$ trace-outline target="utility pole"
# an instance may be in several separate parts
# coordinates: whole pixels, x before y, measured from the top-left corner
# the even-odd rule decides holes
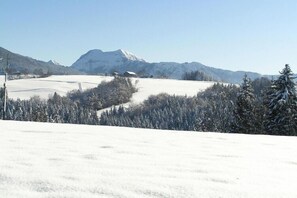
[[[2,119],[4,120],[6,119],[7,103],[7,89],[6,85],[7,79],[7,69],[9,65],[8,64],[8,54],[6,60],[6,64],[7,65],[3,66],[3,71],[5,76],[4,83],[4,95],[3,110]],[[3,60],[3,58],[0,59],[1,60]]]
[[[7,104],[7,90],[6,86],[7,74],[5,70],[5,74],[4,89],[4,97],[3,112],[3,120],[7,119],[6,118],[6,114]]]

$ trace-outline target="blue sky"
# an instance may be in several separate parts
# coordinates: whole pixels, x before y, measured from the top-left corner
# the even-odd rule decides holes
[[[160,0],[28,0],[0,0],[0,46],[17,53],[46,61],[52,59],[69,66],[90,49],[100,49],[104,51],[122,49],[132,52],[137,56],[151,62],[169,61],[184,62],[196,61],[211,66],[225,69],[253,71],[265,74],[275,74],[283,68],[286,63],[290,64],[293,72],[297,73],[297,1],[292,0]]]

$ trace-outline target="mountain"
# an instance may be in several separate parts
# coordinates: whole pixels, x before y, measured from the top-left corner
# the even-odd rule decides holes
[[[252,79],[254,79],[263,76],[260,74],[252,72],[238,71],[233,71],[221,69],[204,65],[198,62],[184,63],[169,62],[149,63],[142,59],[137,57],[131,53],[123,50],[119,50],[107,52],[104,52],[98,49],[94,49],[89,51],[85,54],[80,57],[71,67],[76,69],[90,74],[107,73],[109,74],[115,71],[121,73],[128,71],[136,72],[139,76],[153,76],[157,78],[163,78],[182,79],[183,75],[187,72],[195,71],[199,70],[219,81],[234,83],[240,83],[245,73]]]
[[[85,54],[80,57],[71,67],[72,67],[81,71],[82,71],[93,74],[96,73],[108,73],[114,71],[119,70],[123,72],[126,68],[122,66],[127,66],[127,64],[137,64],[147,63],[142,59],[138,58],[134,55],[133,54],[120,49],[115,51],[108,52],[104,52],[98,49],[94,49],[89,51]]]
[[[61,65],[61,64],[54,60],[49,60],[48,63],[56,65]]]
[[[53,61],[46,62],[38,60],[11,52],[1,47],[0,48],[0,60],[2,57],[2,61],[0,63],[0,73],[3,73],[2,67],[8,62],[9,67],[8,68],[8,73],[13,73],[18,72],[26,74],[26,73],[33,74],[54,74],[58,75],[71,74],[83,74],[83,72],[81,72],[73,68],[64,66],[57,64]]]

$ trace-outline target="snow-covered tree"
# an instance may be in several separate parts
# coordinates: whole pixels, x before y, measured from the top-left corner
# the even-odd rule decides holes
[[[243,81],[240,87],[240,90],[237,97],[236,103],[236,107],[234,113],[235,120],[233,132],[240,133],[247,133],[251,134],[256,132],[255,127],[255,108],[254,110],[255,100],[254,91],[252,87],[250,77],[249,79],[245,73],[245,75],[243,79]]]
[[[280,75],[277,80],[273,81],[272,85],[267,97],[267,101],[266,105],[267,105],[266,119],[265,124],[266,130],[269,134],[280,135],[297,135],[297,100],[295,84],[293,74],[288,64],[286,64],[284,69],[280,73]]]

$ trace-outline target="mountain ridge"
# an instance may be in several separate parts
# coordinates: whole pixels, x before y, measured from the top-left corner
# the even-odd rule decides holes
[[[55,65],[60,65],[60,66],[62,65],[58,62],[54,60],[50,60],[47,62]]]
[[[18,72],[26,74],[38,74],[40,75],[47,74],[66,75],[71,74],[75,75],[76,74],[83,74],[83,72],[78,71],[73,68],[64,66],[59,64],[60,65],[56,64],[52,60],[47,62],[40,60],[35,59],[31,57],[18,54],[10,51],[2,47],[0,47],[0,57],[3,61],[7,60],[7,61],[9,65],[7,73],[13,73]],[[1,73],[3,73],[2,67],[7,63],[0,62],[1,67],[0,72]]]
[[[232,71],[204,65],[204,64],[197,62],[187,62],[183,63],[171,62],[147,62],[143,59],[139,58],[133,54],[129,52],[124,51],[120,49],[115,51],[104,52],[98,49],[93,49],[82,55],[78,60],[74,62],[71,66],[76,69],[90,74],[103,73],[107,73],[109,74],[116,71],[116,72],[123,73],[126,71],[131,71],[136,73],[142,76],[153,76],[157,78],[166,78],[181,79],[186,72],[190,72],[199,70],[219,81],[234,83],[240,83],[245,73],[252,79],[264,76],[258,73],[246,71]],[[114,58],[109,54],[111,54],[122,58]],[[126,53],[131,55],[131,57],[124,56]],[[123,55],[121,57],[119,53]]]
[[[200,71],[218,81],[233,83],[240,83],[245,73],[252,79],[253,79],[265,76],[255,72],[243,71],[232,71],[204,65],[204,64],[197,62],[187,62],[183,63],[171,62],[147,62],[143,59],[138,57],[132,53],[121,49],[104,52],[99,49],[90,50],[86,53],[80,56],[81,57],[69,67],[61,65],[55,61],[51,60],[47,62],[18,54],[12,52],[0,47],[0,58],[5,59],[9,58],[9,72],[12,73],[17,72],[26,74],[26,73],[43,75],[44,74],[66,75],[87,74],[110,74],[114,72],[123,73],[126,71],[131,71],[136,73],[141,77],[146,77],[151,76],[155,78],[160,78],[181,79],[186,72]],[[5,65],[2,60],[0,63],[1,67]],[[2,69],[0,69],[0,73],[4,73]]]

